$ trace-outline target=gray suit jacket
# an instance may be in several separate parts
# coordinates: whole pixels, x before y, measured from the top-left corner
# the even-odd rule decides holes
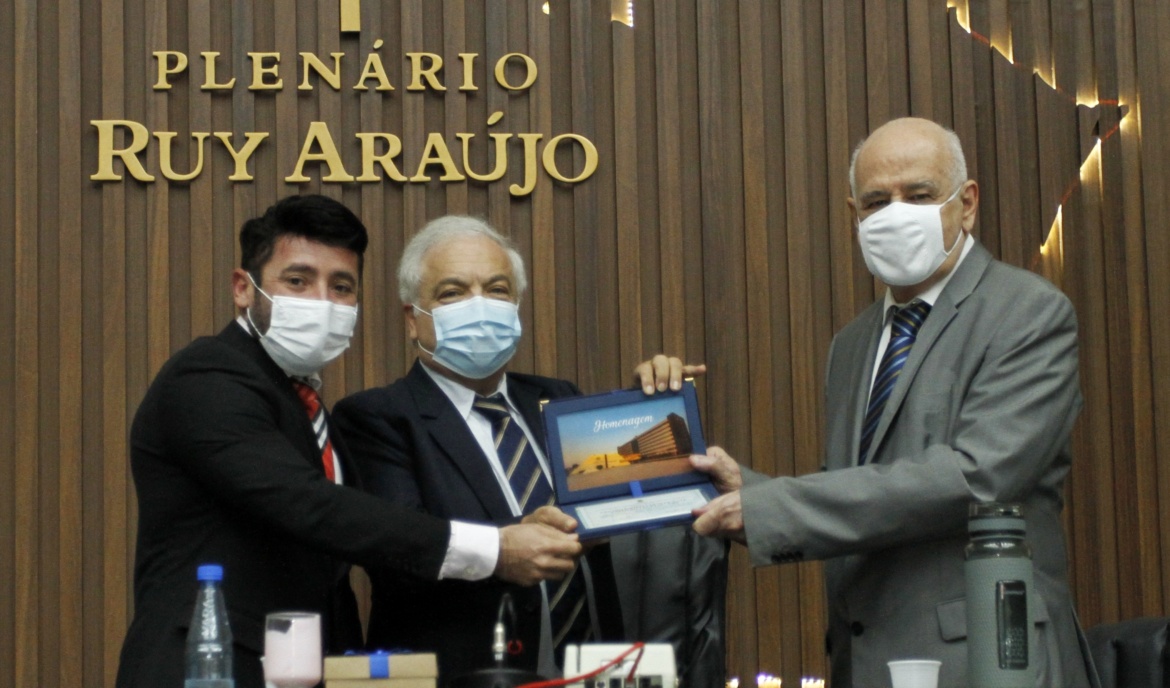
[[[925,321],[881,419],[865,466],[857,466],[861,428],[883,319],[881,301],[868,308],[834,338],[827,367],[826,473],[769,480],[749,470],[743,492],[743,513],[750,554],[754,565],[827,558],[825,569],[829,608],[828,642],[834,686],[889,686],[888,659],[931,658],[942,660],[939,686],[966,685],[964,558],[967,508],[972,500],[1023,502],[1039,602],[1032,644],[1041,668],[1042,686],[1088,685],[1068,583],[1064,535],[1060,518],[1063,482],[1070,468],[1069,435],[1080,407],[1076,318],[1069,300],[1049,283],[1031,273],[997,262],[977,244],[958,268]]]

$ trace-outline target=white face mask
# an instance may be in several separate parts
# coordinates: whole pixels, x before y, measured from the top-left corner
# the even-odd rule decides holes
[[[279,295],[272,297],[258,287],[249,273],[249,278],[258,292],[270,300],[272,304],[268,330],[259,336],[261,345],[273,360],[289,375],[307,376],[317,372],[348,349],[356,322],[358,311],[357,307],[337,304],[327,300],[307,299]],[[258,333],[259,329],[252,320],[250,308],[247,313],[248,320]]]
[[[895,201],[861,221],[858,229],[860,245],[868,270],[888,286],[909,286],[919,284],[931,276],[948,257],[958,244],[963,234],[961,230],[950,248],[945,248],[943,242],[942,208],[957,196],[964,186],[960,185],[948,199],[937,205],[921,205]]]
[[[496,372],[506,364],[514,354],[521,335],[521,328],[517,304],[507,301],[476,296],[471,298],[437,307],[431,313],[414,304],[415,311],[432,316],[436,339],[435,352],[428,351],[419,344],[419,348],[430,354],[435,361],[456,373],[470,379],[484,379]]]

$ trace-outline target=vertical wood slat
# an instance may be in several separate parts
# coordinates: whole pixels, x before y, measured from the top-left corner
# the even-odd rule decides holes
[[[658,297],[661,307],[660,323],[663,351],[685,352],[686,305],[684,283],[686,274],[683,262],[683,194],[679,161],[682,149],[680,112],[685,106],[681,103],[678,23],[678,7],[668,0],[654,4],[655,72],[655,95],[658,118],[657,135],[658,201],[660,210],[659,241],[659,268],[661,275],[661,285]]]
[[[1021,191],[1024,180],[1017,157],[1018,145],[1014,123],[1021,120],[1015,89],[1015,70],[997,51],[991,51],[992,99],[989,109],[994,117],[996,167],[994,171],[997,194],[996,215],[993,219],[999,236],[999,254],[1005,262],[1015,265],[1026,265],[1025,253],[1012,228],[1020,226],[1022,205]]]
[[[82,290],[81,231],[83,220],[80,203],[82,158],[80,146],[60,146],[57,183],[60,227],[57,316],[59,321],[58,396],[60,403],[58,410],[59,507],[61,514],[58,530],[59,546],[56,570],[61,598],[57,622],[60,629],[59,648],[60,686],[84,686],[84,648],[87,639],[83,609],[83,571],[82,542],[84,509],[83,504],[81,447],[82,408],[80,391],[82,383]],[[78,0],[63,0],[58,8],[57,45],[60,55],[58,66],[58,141],[67,141],[73,133],[82,130],[81,103],[81,14]]]
[[[827,138],[826,158],[827,162],[829,218],[830,250],[834,263],[830,273],[833,308],[831,327],[834,332],[848,320],[836,314],[844,310],[850,316],[859,310],[854,299],[852,259],[853,251],[852,216],[845,201],[852,194],[847,184],[849,162],[854,144],[850,131],[850,115],[854,108],[846,107],[832,107],[827,110],[825,125]],[[825,76],[825,102],[836,103],[851,102],[848,81],[849,69],[847,61],[849,39],[846,33],[846,0],[827,0],[823,5]]]
[[[748,395],[752,432],[749,444],[755,468],[774,475],[775,449],[770,423],[775,395],[771,365],[772,343],[771,296],[774,292],[768,264],[769,252],[767,173],[766,118],[765,113],[764,44],[763,33],[767,24],[761,2],[742,2],[739,6],[738,32],[740,37],[741,122],[743,161],[742,167],[744,216],[745,279],[753,288],[747,290],[746,338],[749,369],[754,372],[748,384]],[[756,641],[759,669],[778,674],[782,666],[793,666],[796,662],[783,662],[778,651],[792,644],[783,642],[781,588],[777,572],[759,571],[755,577]]]
[[[360,188],[360,203],[359,216],[369,231],[369,243],[364,257],[362,283],[362,300],[364,305],[372,295],[379,295],[382,304],[376,308],[362,308],[359,323],[361,342],[361,388],[375,387],[386,383],[389,364],[385,344],[392,330],[390,323],[401,319],[395,277],[396,266],[387,260],[386,245],[390,232],[381,184],[363,184]],[[360,12],[363,30],[357,41],[360,54],[364,56],[377,53],[380,57],[385,54],[384,33],[380,30],[383,10],[381,3],[362,3]],[[358,112],[358,125],[361,132],[391,131],[383,127],[383,92],[377,91],[373,81],[367,81],[367,89],[359,95]],[[375,169],[380,178],[385,179],[386,170]],[[444,15],[450,10],[450,3],[444,3]],[[380,48],[374,49],[375,41],[383,41]]]
[[[1122,225],[1125,229],[1126,289],[1130,296],[1128,314],[1131,324],[1132,397],[1131,403],[1133,426],[1135,495],[1132,507],[1137,513],[1133,532],[1140,535],[1139,564],[1142,597],[1139,616],[1155,616],[1164,604],[1161,567],[1165,558],[1161,540],[1163,527],[1156,510],[1143,506],[1157,504],[1159,499],[1154,434],[1156,423],[1153,412],[1153,405],[1149,294],[1147,288],[1149,278],[1144,259],[1143,218],[1141,204],[1142,173],[1140,165],[1140,137],[1135,135],[1138,129],[1133,115],[1119,123],[1121,173],[1119,177],[1122,202]],[[1134,9],[1121,2],[1117,9],[1116,24],[1117,92],[1119,103],[1127,104],[1133,112],[1138,99]],[[1108,183],[1117,184],[1112,178],[1107,178]]]
[[[498,211],[516,244],[523,255],[531,256],[533,251],[533,207],[531,203],[513,203],[511,194],[505,184],[490,185],[488,191],[493,207],[493,214]],[[507,25],[502,37],[508,51],[519,52],[531,56],[529,28],[529,15],[537,8],[525,0],[510,0],[507,6]],[[515,95],[509,94],[507,98],[508,119],[512,130],[529,132],[534,131],[531,118],[531,104],[533,100],[542,100],[543,82],[540,89],[533,87]],[[535,358],[535,338],[525,336],[512,360],[526,369],[533,369]],[[532,318],[532,299],[525,298],[521,306],[522,312],[521,316],[533,329],[544,324]],[[519,182],[522,178],[519,165],[514,165],[511,176]],[[494,88],[492,92],[498,92],[504,97],[503,90]],[[518,65],[513,64],[513,70],[519,71]],[[499,54],[508,54],[502,50]]]
[[[86,639],[82,647],[83,671],[87,688],[107,685],[107,652],[105,598],[104,508],[102,398],[102,301],[101,240],[81,241],[81,293],[83,299],[81,313],[82,384],[80,388],[81,426],[81,473],[83,514],[82,521],[82,610],[86,631]],[[83,30],[80,37],[82,55],[97,56],[82,61],[82,122],[102,117],[103,93],[101,87],[103,67],[102,32]],[[83,221],[88,220],[81,230],[83,236],[102,236],[101,227],[92,219],[103,217],[104,191],[88,186],[88,174],[83,163],[82,183],[87,192],[81,196]],[[82,27],[101,26],[103,7],[98,3],[82,3]],[[92,138],[82,140],[83,160],[96,160],[96,144]]]
[[[705,173],[724,183],[703,185],[701,196],[703,227],[703,272],[719,277],[705,285],[707,296],[704,312],[708,356],[720,361],[721,371],[731,379],[746,380],[751,372],[744,366],[749,356],[743,334],[747,331],[743,188],[742,129],[738,11],[701,2],[697,9],[699,125],[700,164]],[[751,452],[749,429],[737,421],[732,410],[749,408],[748,391],[742,387],[709,386],[705,429],[726,447],[743,452]],[[729,615],[747,614],[757,605],[752,573],[736,566],[729,577]],[[728,627],[728,641],[743,643],[738,663],[730,666],[741,675],[752,675],[759,659],[751,646],[758,642],[756,627],[745,625]]]
[[[1141,549],[1142,541],[1133,495],[1140,494],[1138,460],[1135,450],[1133,430],[1135,415],[1133,391],[1141,386],[1133,377],[1132,351],[1133,343],[1129,310],[1134,295],[1129,292],[1129,279],[1111,279],[1104,282],[1108,350],[1110,354],[1109,377],[1110,412],[1113,444],[1110,450],[1114,460],[1113,487],[1115,493],[1119,581],[1136,579],[1138,583],[1132,593],[1120,595],[1122,618],[1141,616],[1145,591]],[[1126,250],[1127,233],[1113,228],[1122,227],[1124,193],[1120,187],[1122,168],[1120,137],[1105,135],[1119,123],[1116,107],[1100,107],[1098,123],[1099,157],[1101,169],[1101,227],[1102,259],[1111,274],[1132,274]],[[1113,7],[1102,3],[1092,6],[1093,48],[1098,98],[1103,102],[1117,102],[1118,77]],[[1138,572],[1137,576],[1124,572]]]
[[[100,256],[101,286],[100,344],[102,353],[100,389],[101,402],[102,518],[104,529],[102,540],[103,564],[102,576],[104,633],[103,662],[104,683],[110,685],[117,673],[118,641],[128,623],[125,586],[128,576],[126,561],[128,550],[126,539],[128,487],[125,454],[122,439],[126,426],[123,403],[126,397],[124,371],[125,333],[124,302],[125,298],[124,269],[127,186],[108,185],[102,188],[102,225],[104,229]],[[107,112],[122,112],[125,104],[124,7],[120,0],[102,4],[102,77],[107,87],[102,90],[102,109]]]
[[[621,330],[617,364],[618,376],[612,383],[620,384],[626,380],[628,374],[642,359],[642,304],[641,237],[638,208],[639,180],[637,122],[640,109],[636,91],[637,84],[634,28],[611,20],[612,52],[612,121],[615,182],[614,188],[616,243],[617,293],[616,306]]]
[[[59,410],[61,406],[60,390],[57,384],[60,365],[59,331],[60,321],[52,310],[38,316],[36,339],[38,400],[36,438],[38,497],[37,521],[38,529],[38,554],[37,571],[55,571],[60,561],[60,524],[63,517],[60,500],[60,455]],[[58,50],[40,43],[37,52],[38,118],[37,161],[54,159],[59,146],[57,120],[59,115],[57,77]],[[37,271],[36,300],[46,305],[59,303],[60,236],[57,232],[37,233]],[[50,624],[41,624],[38,642],[39,652],[37,673],[40,683],[54,685],[61,683],[61,627]],[[38,171],[36,202],[38,226],[60,226],[58,177],[46,165]],[[62,594],[61,581],[57,576],[40,576],[37,605],[37,616],[42,619],[58,618],[61,613]],[[56,7],[46,3],[37,3],[37,24],[49,32],[56,28]]]
[[[662,291],[662,276],[658,259],[660,242],[659,170],[658,165],[659,156],[657,130],[660,122],[656,96],[658,92],[656,64],[657,56],[654,4],[646,2],[637,7],[633,29],[635,66],[630,77],[637,80],[636,94],[641,93],[636,121],[636,137],[638,148],[636,176],[640,251],[643,256],[640,272],[641,315],[639,321],[641,336],[637,344],[640,357],[660,351],[679,356],[686,354],[680,349],[666,349],[663,345],[660,298]]]
[[[557,334],[558,313],[557,309],[556,234],[552,181],[544,176],[538,176],[532,202],[532,259],[529,267],[530,287],[530,299],[533,305],[533,327],[529,330],[534,349],[534,369],[537,374],[556,377],[559,345]],[[550,66],[552,60],[550,20],[539,9],[531,8],[528,15],[532,57],[540,65]],[[553,80],[546,71],[540,86],[540,97],[531,99],[529,104],[530,132],[553,132],[552,102],[554,98]]]
[[[571,128],[595,141],[598,130],[597,113],[608,111],[602,104],[606,100],[604,91],[598,94],[598,86],[604,89],[606,82],[599,78],[591,78],[594,69],[607,72],[608,64],[592,65],[593,56],[606,53],[595,48],[594,42],[604,38],[604,32],[592,30],[591,16],[610,12],[607,4],[595,3],[570,3],[568,8],[571,33],[570,82],[574,100],[570,123]],[[598,231],[574,231],[573,252],[579,275],[603,275],[612,279],[611,262],[607,262],[607,256],[601,256],[601,235],[609,229],[602,225],[600,195],[607,182],[612,186],[612,181],[599,174],[592,185],[584,188],[577,186],[572,189],[572,222],[575,227],[595,227]],[[613,301],[605,301],[601,283],[594,289],[576,290],[576,376],[583,390],[600,390],[600,373],[597,369],[599,356],[593,343],[606,345],[612,351],[612,336],[605,336],[601,323]],[[564,161],[570,158],[561,154],[557,161]]]
[[[1133,7],[1136,61],[1136,85],[1142,98],[1131,103],[1132,128],[1122,127],[1123,136],[1128,133],[1139,139],[1138,149],[1141,162],[1144,259],[1149,291],[1149,342],[1163,342],[1170,336],[1170,322],[1165,318],[1152,317],[1154,313],[1164,313],[1170,306],[1170,276],[1161,261],[1170,253],[1170,241],[1164,232],[1148,231],[1170,222],[1170,200],[1159,189],[1166,189],[1170,183],[1170,154],[1166,143],[1170,138],[1170,122],[1158,113],[1170,112],[1170,89],[1164,86],[1170,78],[1170,48],[1162,38],[1170,28],[1170,9],[1163,4],[1134,1]],[[1170,553],[1170,460],[1170,426],[1161,421],[1153,430],[1153,461],[1157,467],[1158,506],[1150,505],[1142,511],[1159,524],[1163,610],[1170,599],[1170,576],[1166,575],[1165,561]],[[1152,407],[1156,413],[1170,407],[1170,357],[1165,346],[1153,346],[1151,360]]]
[[[557,280],[556,293],[556,337],[559,343],[556,352],[556,370],[558,376],[574,378],[577,370],[576,263],[574,259],[575,229],[572,219],[574,204],[573,191],[556,184],[552,185],[554,225],[554,267]],[[553,131],[573,130],[572,116],[579,99],[573,87],[572,53],[573,49],[573,20],[569,2],[550,2],[550,99],[550,107]]]
[[[775,115],[764,120],[762,150],[765,179],[766,240],[762,240],[765,255],[757,258],[749,248],[749,267],[755,267],[754,261],[763,260],[769,267],[767,309],[761,312],[749,305],[749,323],[759,317],[770,325],[750,345],[752,358],[748,365],[772,372],[769,380],[753,381],[750,400],[753,417],[761,419],[753,425],[751,441],[753,466],[770,475],[797,474],[797,437],[792,399],[793,380],[792,359],[794,329],[815,326],[813,322],[793,322],[790,299],[781,297],[791,280],[790,234],[804,231],[803,227],[791,225],[787,189],[789,137],[787,127],[775,126]],[[795,681],[798,668],[803,668],[801,641],[804,623],[822,623],[810,607],[814,601],[803,597],[801,569],[793,567],[757,569],[755,576],[758,594],[769,606],[758,603],[756,624],[759,669],[781,675],[782,680]],[[780,3],[763,3],[761,17],[762,86],[745,83],[741,90],[745,93],[754,88],[763,88],[763,113],[785,113],[793,89],[765,87],[771,84],[784,84],[789,70],[805,71],[803,61],[793,65],[787,57],[791,51],[787,40],[766,40],[771,35],[784,36],[790,24],[799,30],[801,14],[786,12]],[[753,294],[757,277],[749,275],[749,297],[759,297]],[[745,202],[745,214],[761,212]],[[762,397],[767,385],[771,385],[772,399]],[[763,347],[759,355],[754,350]]]
[[[14,389],[28,395],[15,404],[12,459],[14,466],[15,547],[13,552],[15,668],[16,683],[35,686],[39,681],[39,578],[36,574],[39,564],[37,517],[39,491],[36,431],[40,407],[31,393],[38,386],[38,310],[17,307],[13,323]],[[38,105],[35,97],[16,98],[14,118],[14,205],[13,295],[15,304],[36,303],[38,278],[38,159],[37,136]],[[15,3],[14,22],[14,92],[35,94],[38,90],[37,10],[36,2]]]
[[[17,648],[15,641],[17,617],[16,533],[17,473],[15,461],[0,462],[0,625],[4,630],[0,638],[0,681],[16,683]],[[0,293],[13,294],[15,290],[15,257],[16,233],[15,224],[16,186],[16,141],[14,136],[0,136],[0,210],[4,215],[0,230]],[[6,39],[15,33],[15,3],[0,4],[0,27],[4,40],[0,40],[0,58],[15,68],[0,71],[0,131],[15,131],[16,97],[15,41]],[[14,299],[0,299],[0,350],[11,351],[15,350],[15,319],[16,307]],[[0,452],[9,457],[15,454],[15,430],[16,404],[2,404],[0,408]],[[15,392],[15,359],[11,356],[0,357],[0,389],[7,393]]]

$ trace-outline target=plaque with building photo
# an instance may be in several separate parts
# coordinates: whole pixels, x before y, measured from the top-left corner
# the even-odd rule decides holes
[[[584,540],[692,521],[691,511],[718,495],[708,476],[691,468],[689,455],[706,451],[699,419],[697,399],[693,382],[688,379],[679,392],[670,391],[647,395],[638,389],[541,402],[548,446],[546,450],[559,507],[579,521],[578,532]]]

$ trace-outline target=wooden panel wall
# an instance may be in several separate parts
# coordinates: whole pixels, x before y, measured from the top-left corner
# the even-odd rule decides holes
[[[528,332],[513,368],[573,379],[588,391],[622,386],[635,362],[660,349],[711,365],[701,385],[707,438],[760,469],[785,476],[815,471],[820,463],[823,361],[831,336],[878,293],[854,246],[845,202],[849,152],[866,131],[896,115],[932,117],[957,129],[984,194],[978,234],[999,257],[1053,277],[1075,301],[1081,321],[1084,411],[1077,429],[1067,514],[1077,604],[1086,624],[1170,611],[1170,347],[1170,263],[1170,4],[1153,0],[950,0],[839,0],[808,2],[673,0],[635,2],[634,27],[610,21],[610,1],[554,2],[547,16],[537,0],[363,0],[361,34],[340,34],[336,0],[259,3],[217,0],[13,0],[0,5],[0,396],[0,502],[0,684],[31,688],[111,686],[130,604],[135,506],[126,453],[127,425],[150,379],[171,352],[230,319],[229,281],[239,224],[287,193],[321,191],[354,207],[371,229],[361,326],[354,347],[327,376],[328,398],[393,380],[409,362],[392,275],[403,241],[427,219],[450,211],[483,215],[516,239],[528,261],[532,289],[521,310]],[[327,121],[352,174],[360,174],[355,131],[399,134],[404,174],[412,175],[428,132],[442,132],[457,161],[489,170],[488,132],[580,133],[598,145],[601,166],[588,182],[566,186],[541,175],[532,195],[514,200],[506,185],[523,181],[518,138],[510,142],[507,179],[496,183],[321,183],[322,168],[308,165],[309,184],[285,183],[312,121]],[[820,567],[816,563],[752,570],[735,547],[729,594],[729,675],[779,674],[788,682],[825,673]],[[216,140],[208,142],[202,175],[189,183],[94,182],[98,141],[90,120],[125,118],[177,135],[175,170],[195,168],[190,132],[272,132],[251,161],[252,183],[230,182],[233,161]],[[299,92],[300,52],[344,52],[342,88]],[[515,95],[493,85],[489,68],[508,51],[531,55],[541,72],[534,88]],[[446,92],[407,93],[409,50],[443,55]],[[249,51],[280,52],[283,91],[251,93]],[[376,40],[395,91],[388,95],[350,90]],[[170,92],[154,91],[156,50],[182,50],[192,65]],[[219,77],[239,80],[229,93],[202,92],[203,51],[219,51]],[[474,93],[459,92],[459,53],[477,53]],[[580,153],[560,151],[560,169],[580,169]],[[477,134],[465,162],[455,132]],[[158,174],[157,141],[146,164]]]

